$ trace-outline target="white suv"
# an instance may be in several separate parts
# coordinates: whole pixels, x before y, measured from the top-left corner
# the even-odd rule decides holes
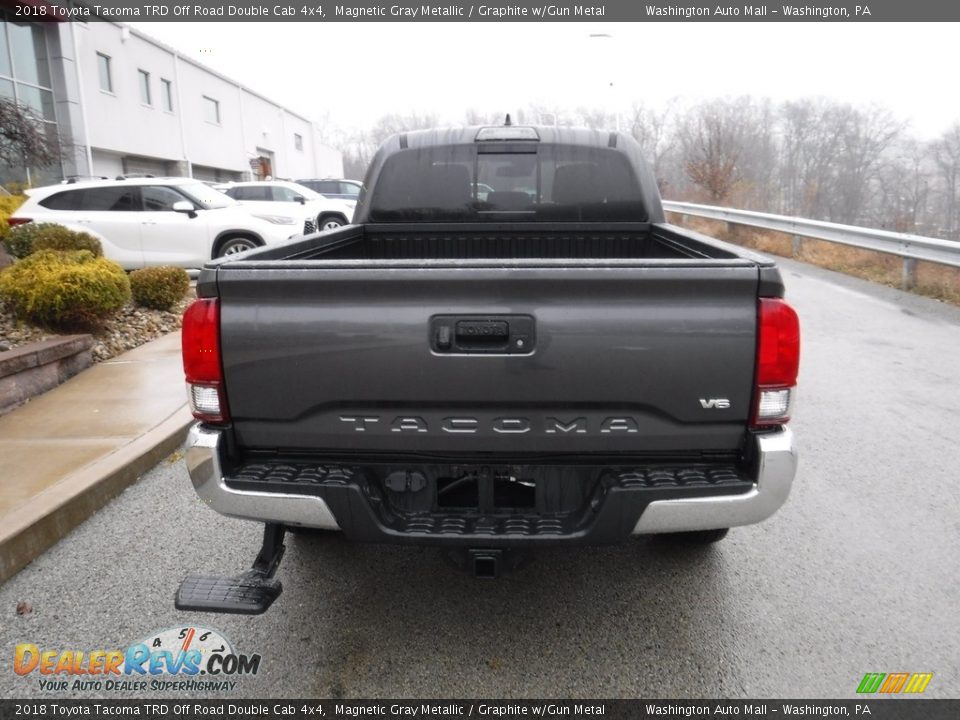
[[[199,181],[187,178],[138,178],[122,180],[87,181],[26,190],[28,199],[10,218],[11,226],[27,222],[54,223],[91,234],[100,240],[105,256],[129,270],[150,266],[172,265],[195,270],[212,258],[238,253],[261,245],[273,245],[303,234],[305,229],[301,218],[275,217],[271,220],[255,217],[231,199]]]
[[[299,211],[305,212],[308,217],[315,220],[316,228],[321,231],[345,225],[351,221],[356,204],[355,200],[334,199],[328,198],[302,185],[287,181],[234,182],[222,188],[222,192],[235,199],[258,216],[273,212],[281,212],[285,214],[293,214]]]

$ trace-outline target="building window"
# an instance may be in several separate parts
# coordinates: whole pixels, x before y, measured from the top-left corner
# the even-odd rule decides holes
[[[37,88],[20,83],[17,83],[17,91],[19,102],[32,110],[35,118],[44,120],[50,122],[55,122],[56,118],[54,101],[52,91]]]
[[[101,53],[97,53],[100,89],[104,91],[112,93],[113,89],[111,66],[111,58]]]
[[[203,95],[204,117],[207,122],[219,125],[221,121],[219,106],[219,101]]]
[[[150,74],[141,69],[138,72],[140,95],[141,102],[146,105],[152,105],[150,85]]]
[[[52,89],[50,50],[47,43],[48,35],[56,37],[47,23],[15,22],[7,11],[0,10],[0,99],[9,99],[21,105],[30,116],[39,123],[38,127],[55,146],[59,146],[59,135],[56,110]],[[19,163],[3,167],[0,173],[1,182],[26,182],[35,186],[49,184],[63,173],[62,163],[57,162],[45,167],[27,167]]]
[[[166,79],[161,79],[163,109],[168,112],[173,112],[173,105],[172,82]]]
[[[0,12],[0,75],[12,76],[12,67],[10,61],[5,19],[4,15]]]
[[[299,134],[294,134],[294,139],[295,149],[299,151],[303,151],[303,137]]]
[[[51,87],[50,69],[46,43],[46,28],[44,23],[29,23],[3,22],[9,34],[9,49],[11,56],[14,76],[19,81],[42,87]]]

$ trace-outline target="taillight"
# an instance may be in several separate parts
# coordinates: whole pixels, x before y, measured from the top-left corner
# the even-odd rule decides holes
[[[32,218],[16,217],[8,217],[7,222],[8,226],[13,227],[26,224],[32,222]]]
[[[756,426],[780,425],[789,421],[799,367],[800,336],[799,321],[796,312],[781,298],[759,298],[755,402],[752,424]]]
[[[197,419],[212,423],[225,423],[229,418],[223,381],[220,351],[219,333],[220,329],[218,300],[214,298],[200,298],[190,305],[184,314],[182,326],[182,354],[191,410]]]

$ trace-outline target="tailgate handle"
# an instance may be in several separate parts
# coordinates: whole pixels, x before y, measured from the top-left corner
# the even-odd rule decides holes
[[[456,338],[458,345],[463,346],[471,344],[495,344],[504,345],[508,342],[510,334],[509,325],[506,321],[498,320],[461,320],[456,323]]]
[[[443,315],[431,317],[431,347],[435,352],[450,354],[530,354],[533,350],[535,341],[534,318],[528,315],[460,316]]]

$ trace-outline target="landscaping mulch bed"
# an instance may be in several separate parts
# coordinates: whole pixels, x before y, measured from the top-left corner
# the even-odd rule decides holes
[[[94,337],[92,352],[94,362],[104,361],[169,333],[180,330],[183,311],[193,298],[192,290],[172,311],[161,311],[143,308],[128,304],[100,328],[88,330]],[[57,337],[59,333],[18,322],[11,313],[0,307],[0,352],[33,342]],[[65,331],[61,334],[74,334]]]

